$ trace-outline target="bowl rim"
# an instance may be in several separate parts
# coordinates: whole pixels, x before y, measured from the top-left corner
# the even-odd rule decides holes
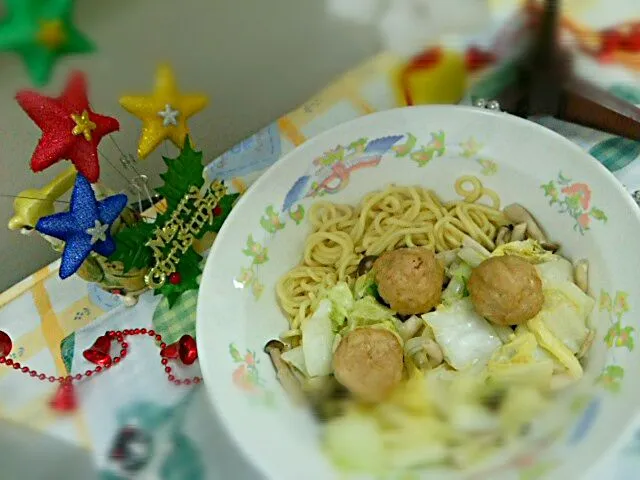
[[[371,117],[381,117],[397,114],[402,111],[425,112],[429,115],[439,111],[458,111],[474,116],[490,116],[505,122],[511,122],[531,129],[562,143],[595,167],[604,182],[608,183],[610,188],[622,197],[631,210],[633,219],[640,225],[640,207],[618,179],[603,165],[581,147],[567,138],[551,129],[533,121],[504,112],[463,105],[419,105],[393,108],[364,115],[336,125],[310,138],[279,158],[260,175],[241,196],[221,228],[208,254],[201,278],[205,278],[213,264],[223,237],[229,233],[230,229],[246,202],[250,202],[253,191],[261,188],[263,184],[268,184],[280,164],[288,162],[290,158],[300,155],[300,152],[324,141],[338,132],[349,128]],[[217,394],[215,382],[211,381],[215,376],[213,367],[209,367],[207,348],[202,344],[204,335],[200,335],[203,328],[204,302],[199,301],[204,297],[203,290],[199,289],[196,313],[196,339],[202,376],[209,402],[212,406],[215,414],[220,420],[230,444],[241,452],[241,456],[254,471],[259,473],[263,478],[270,479],[272,473],[255,453],[242,440],[241,436],[233,427],[230,419],[226,417],[215,398]],[[589,469],[594,468],[612,452],[617,442],[600,451],[600,455],[593,460]]]

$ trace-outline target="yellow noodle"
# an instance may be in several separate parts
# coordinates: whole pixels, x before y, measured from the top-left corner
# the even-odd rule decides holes
[[[454,188],[461,199],[443,203],[433,191],[420,187],[390,185],[383,190],[368,193],[357,207],[335,204],[325,201],[317,202],[308,210],[308,218],[313,232],[306,238],[302,262],[281,278],[276,286],[276,294],[282,309],[289,319],[290,329],[282,334],[283,339],[295,344],[299,341],[301,324],[311,315],[320,295],[338,281],[345,281],[352,285],[356,278],[358,264],[364,255],[377,255],[397,248],[420,246],[440,252],[460,247],[464,237],[469,236],[490,250],[494,249],[498,228],[507,223],[500,209],[500,198],[495,192],[484,187],[478,177],[462,176],[455,181]]]

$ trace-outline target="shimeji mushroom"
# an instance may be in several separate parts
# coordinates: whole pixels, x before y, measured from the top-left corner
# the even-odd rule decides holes
[[[542,229],[532,215],[521,204],[514,203],[504,208],[503,211],[508,220],[515,224],[525,223],[527,232],[530,237],[542,244],[544,243],[548,243],[548,240]]]
[[[526,235],[527,229],[527,224],[525,223],[520,223],[516,225],[512,229],[510,241],[514,242],[515,241],[520,241],[524,240]]]
[[[281,355],[285,348],[285,344],[279,340],[273,339],[266,343],[263,351],[269,355],[275,370],[278,379],[285,391],[294,402],[301,403],[305,400],[299,383],[294,374],[289,367],[286,362],[282,359]]]
[[[506,226],[502,226],[498,231],[496,238],[496,246],[499,246],[510,242],[512,236],[510,228]]]
[[[441,364],[444,360],[443,353],[439,345],[434,340],[424,334],[423,336],[412,338],[405,342],[404,349],[405,356],[412,358],[414,362],[420,369],[428,366],[434,367]]]
[[[366,275],[373,267],[374,263],[378,257],[373,255],[363,256],[358,265],[357,272],[358,276]]]
[[[588,276],[589,264],[587,259],[581,259],[574,263],[574,280],[576,284],[584,293],[588,293]]]
[[[455,248],[457,249],[448,250],[437,253],[436,256],[437,260],[446,268],[450,266],[458,257],[459,248]]]
[[[418,332],[423,325],[424,327],[424,322],[419,316],[413,315],[403,322],[399,321],[396,322],[396,326],[399,334],[405,342],[410,339],[414,337]]]

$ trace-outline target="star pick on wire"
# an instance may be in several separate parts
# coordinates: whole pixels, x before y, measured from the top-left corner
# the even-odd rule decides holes
[[[14,52],[21,56],[34,83],[41,86],[49,81],[55,62],[61,57],[76,53],[85,53],[94,50],[94,44],[74,26],[72,17],[75,0],[5,0],[7,15],[0,23],[0,51],[9,51]]]
[[[43,134],[32,156],[31,167],[34,172],[42,171],[62,159],[69,159],[79,172],[93,183],[98,180],[100,171],[97,147],[103,137],[119,129],[119,124],[116,119],[93,112],[89,104],[86,91],[86,80],[82,73],[76,72],[71,75],[61,96],[57,98],[48,97],[32,91],[22,91],[17,94],[16,98],[21,107],[38,126],[42,130]]]
[[[120,98],[120,104],[126,110],[143,121],[143,125],[138,150],[139,158],[144,159],[165,139],[169,138],[177,147],[182,148],[186,136],[189,132],[187,119],[204,108],[208,102],[208,98],[202,94],[184,94],[179,91],[173,70],[167,65],[161,65],[158,69],[156,76],[156,85],[153,93],[146,96],[124,96]]]
[[[113,224],[127,204],[127,197],[123,194],[118,194],[108,197],[101,201],[97,201],[90,183],[84,176],[78,174],[73,190],[69,211],[55,214],[41,218],[36,225],[36,230],[46,235],[57,238],[65,242],[59,274],[62,279],[69,277],[78,270],[91,251],[107,257],[113,253],[116,247],[115,242],[111,235],[111,229]]]

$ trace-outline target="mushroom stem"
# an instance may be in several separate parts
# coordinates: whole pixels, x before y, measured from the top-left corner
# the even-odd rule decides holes
[[[581,259],[574,263],[574,280],[576,284],[584,293],[588,293],[588,274],[589,264],[587,259]]]
[[[294,374],[289,367],[286,362],[282,359],[281,354],[285,346],[280,340],[271,340],[265,345],[264,350],[269,356],[276,372],[276,376],[287,394],[291,398],[294,403],[299,404],[303,403],[304,397],[300,384]]]
[[[463,247],[467,247],[472,249],[480,254],[485,257],[489,257],[492,253],[488,250],[478,242],[466,234],[463,238],[462,243]]]
[[[527,232],[529,236],[540,243],[547,243],[547,238],[542,229],[529,211],[525,209],[522,205],[515,203],[504,207],[503,212],[508,219],[515,224],[525,223],[527,227]]]
[[[423,356],[425,353],[429,360],[429,364],[433,367],[441,364],[444,360],[442,351],[437,343],[429,337],[423,336],[409,339],[405,344],[404,350],[406,355],[413,358],[416,364],[419,366],[425,362]]]
[[[512,242],[517,241],[521,241],[525,239],[527,228],[527,224],[523,222],[516,225],[515,225],[511,234],[511,240]]]
[[[460,249],[455,249],[451,250],[447,250],[436,254],[436,257],[446,269],[448,267],[457,259],[457,255]]]
[[[357,272],[358,276],[366,275],[373,267],[374,262],[378,257],[374,255],[367,255],[362,258],[359,263],[357,268]]]
[[[508,227],[504,226],[499,229],[499,230],[497,234],[496,241],[496,246],[502,245],[509,242],[512,236],[512,235]]]
[[[410,317],[405,321],[397,324],[398,332],[403,340],[405,342],[414,337],[418,332],[425,322],[419,317],[415,315]]]
[[[577,353],[576,358],[581,359],[585,356],[590,349],[595,339],[595,332],[594,330],[590,330],[585,339],[581,348],[579,352]]]

